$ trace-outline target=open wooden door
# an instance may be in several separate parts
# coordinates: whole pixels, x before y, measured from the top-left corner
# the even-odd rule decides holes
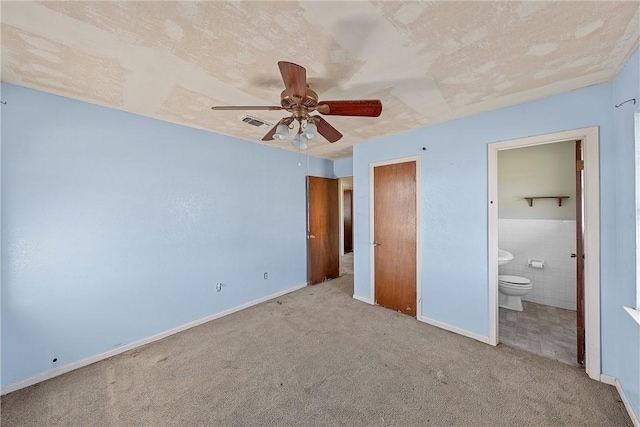
[[[333,179],[307,176],[308,225],[307,231],[308,251],[308,284],[311,285],[339,277],[339,254],[340,250],[339,227],[339,202],[338,179]]]
[[[416,161],[374,167],[374,255],[374,274],[375,302],[380,305],[414,317],[417,315],[417,286],[416,282],[417,272],[416,254],[417,248],[416,179]]]
[[[584,301],[584,259],[583,236],[583,214],[582,207],[583,203],[582,190],[582,176],[584,167],[584,163],[582,157],[582,145],[580,140],[575,142],[576,167],[576,253],[570,255],[576,258],[576,288],[577,302],[576,307],[577,329],[577,362],[584,365],[585,343]]]

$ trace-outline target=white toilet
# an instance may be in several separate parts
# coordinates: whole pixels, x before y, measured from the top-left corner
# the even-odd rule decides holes
[[[517,311],[523,311],[523,307],[521,297],[525,295],[531,291],[533,286],[529,279],[520,276],[504,275],[499,275],[498,278],[499,302],[499,307]],[[499,255],[498,264],[503,265],[509,262],[513,259],[513,255],[506,251],[499,249]]]
[[[499,307],[501,307],[517,311],[523,311],[523,307],[521,297],[525,295],[531,291],[533,286],[529,279],[520,276],[502,275],[498,275],[499,299]]]

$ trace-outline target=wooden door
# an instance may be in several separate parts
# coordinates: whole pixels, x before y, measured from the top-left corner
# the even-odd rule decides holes
[[[380,305],[416,317],[416,235],[417,231],[416,216],[416,161],[374,167],[374,260],[374,274],[375,302]]]
[[[583,217],[582,206],[583,202],[582,191],[582,176],[584,165],[582,158],[582,152],[581,141],[576,141],[575,145],[576,165],[576,253],[571,255],[576,257],[576,292],[577,297],[576,306],[577,332],[577,363],[584,364],[585,342],[584,303],[584,281],[583,277],[584,265],[583,230]]]
[[[308,245],[308,284],[311,285],[339,277],[339,206],[338,179],[333,179],[308,176],[307,181],[308,219],[307,237]]]
[[[344,253],[348,253],[353,251],[352,236],[352,211],[353,207],[352,194],[352,189],[345,189],[343,193],[343,220],[344,240],[343,245]]]

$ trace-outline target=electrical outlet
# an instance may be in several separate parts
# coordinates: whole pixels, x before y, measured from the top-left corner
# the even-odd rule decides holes
[[[216,286],[216,291],[219,292],[221,291],[222,287],[222,283],[217,283]]]
[[[268,274],[266,271],[263,276],[265,281],[266,280],[268,279]]]

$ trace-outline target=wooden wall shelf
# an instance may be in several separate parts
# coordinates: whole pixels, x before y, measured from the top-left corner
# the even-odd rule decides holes
[[[532,207],[533,205],[533,200],[536,199],[558,199],[558,206],[562,206],[562,200],[570,198],[570,196],[533,196],[531,197],[524,197],[524,199],[528,201],[529,206]]]

